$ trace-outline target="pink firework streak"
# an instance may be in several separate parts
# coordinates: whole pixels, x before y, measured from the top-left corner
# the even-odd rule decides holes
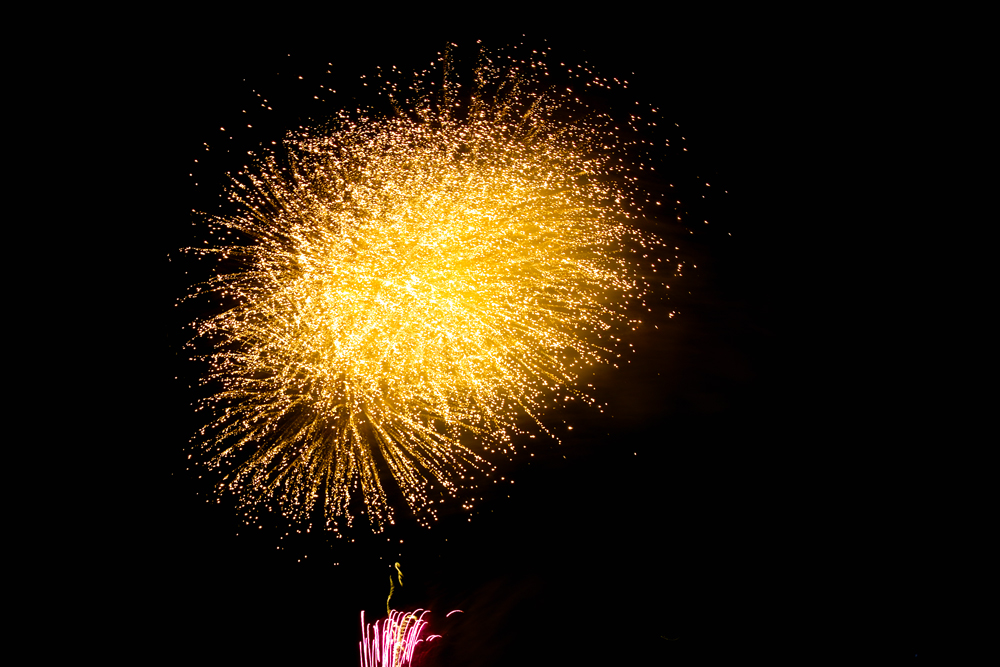
[[[360,643],[361,667],[404,667],[412,664],[414,651],[420,642],[428,642],[441,636],[439,635],[422,636],[427,626],[424,616],[431,612],[419,609],[414,612],[404,612],[392,611],[388,617],[371,625],[365,624],[364,611],[361,612],[362,639]]]

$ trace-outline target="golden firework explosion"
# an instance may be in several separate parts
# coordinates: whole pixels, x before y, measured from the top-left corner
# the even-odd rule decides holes
[[[328,528],[351,519],[351,497],[359,490],[375,531],[395,519],[385,488],[390,477],[421,524],[437,517],[435,506],[474,482],[474,472],[492,467],[483,454],[511,448],[518,421],[527,417],[542,427],[544,411],[568,397],[594,403],[578,380],[583,369],[615,358],[616,331],[639,324],[626,314],[626,305],[648,291],[636,272],[637,259],[659,242],[629,224],[636,180],[623,157],[624,144],[609,116],[590,109],[568,89],[542,86],[548,74],[543,57],[498,59],[482,53],[467,94],[450,69],[453,61],[447,52],[436,63],[439,86],[428,86],[432,71],[417,74],[409,84],[385,82],[395,114],[342,113],[326,125],[300,128],[286,137],[282,151],[265,153],[233,180],[228,196],[239,205],[238,214],[206,217],[220,244],[192,251],[220,258],[220,269],[190,295],[218,294],[227,307],[195,322],[197,337],[211,343],[205,382],[216,388],[204,404],[214,416],[195,438],[211,467],[229,468],[222,485],[249,507],[273,499],[288,518],[300,521],[321,505]],[[613,83],[589,73],[586,86],[610,87]]]

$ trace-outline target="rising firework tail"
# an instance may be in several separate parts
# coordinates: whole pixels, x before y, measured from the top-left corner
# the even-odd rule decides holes
[[[217,271],[188,296],[216,296],[224,307],[197,320],[191,345],[207,363],[203,381],[213,391],[200,406],[211,416],[194,440],[204,463],[225,473],[221,486],[249,510],[263,501],[274,502],[287,518],[301,522],[321,507],[328,528],[351,523],[358,496],[376,532],[396,520],[389,483],[421,524],[430,525],[444,501],[461,497],[491,470],[490,454],[510,452],[523,422],[550,432],[545,413],[568,400],[596,403],[580,379],[587,368],[616,361],[622,333],[640,324],[627,308],[650,292],[637,265],[662,242],[637,227],[638,180],[628,157],[623,127],[640,121],[635,114],[622,123],[588,106],[569,86],[552,86],[543,54],[520,60],[482,53],[469,82],[460,81],[448,51],[431,68],[407,81],[385,79],[382,88],[395,111],[385,116],[359,110],[289,133],[279,150],[262,151],[234,179],[227,193],[236,213],[203,216],[216,243],[188,252],[218,259]],[[616,84],[580,67],[574,85],[603,89]]]

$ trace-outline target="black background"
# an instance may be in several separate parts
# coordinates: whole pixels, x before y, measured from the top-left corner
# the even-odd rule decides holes
[[[333,664],[356,664],[360,610],[373,620],[384,608],[391,562],[402,562],[408,602],[432,610],[432,629],[442,633],[436,665],[615,664],[713,664],[723,659],[813,658],[839,653],[862,657],[885,651],[907,657],[920,642],[923,612],[914,579],[926,558],[908,547],[926,505],[890,466],[895,446],[852,431],[858,411],[837,372],[852,345],[826,329],[830,317],[813,265],[829,258],[816,227],[828,222],[811,189],[822,176],[810,176],[804,154],[828,149],[814,124],[830,122],[820,80],[834,86],[843,75],[834,62],[807,47],[809,36],[778,40],[760,24],[694,25],[682,18],[626,27],[595,20],[586,25],[510,30],[389,27],[333,16],[317,38],[287,28],[185,27],[157,53],[163,166],[162,223],[155,236],[164,271],[160,299],[165,363],[150,457],[159,480],[138,495],[151,508],[136,530],[152,544],[130,576],[140,608],[149,614],[149,644],[181,660],[328,660]],[[653,103],[677,129],[662,163],[685,205],[682,223],[660,227],[689,267],[635,338],[631,364],[599,377],[597,394],[610,410],[571,415],[575,428],[561,447],[540,443],[531,464],[501,462],[498,472],[517,483],[486,495],[472,516],[447,516],[430,531],[402,524],[378,536],[358,529],[341,541],[294,533],[282,524],[245,527],[227,504],[206,503],[208,486],[187,460],[187,441],[199,423],[190,408],[196,369],[182,360],[184,311],[172,305],[186,287],[175,250],[198,238],[189,211],[213,201],[240,149],[322,110],[276,84],[274,124],[232,139],[232,161],[222,154],[221,126],[236,126],[254,83],[334,63],[334,81],[350,82],[376,65],[424,66],[451,40],[469,50],[477,38],[492,47],[549,40],[555,60],[592,63],[600,73],[631,81],[623,101]]]

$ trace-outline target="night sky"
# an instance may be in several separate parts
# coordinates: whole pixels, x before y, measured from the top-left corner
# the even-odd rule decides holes
[[[687,264],[636,335],[630,364],[597,372],[596,396],[610,408],[559,414],[574,426],[559,445],[541,440],[513,462],[493,459],[506,482],[487,488],[472,514],[445,515],[430,531],[404,520],[378,536],[358,526],[343,539],[298,534],[284,523],[246,527],[227,501],[208,503],[210,485],[187,459],[187,440],[201,423],[191,410],[198,367],[183,360],[181,327],[192,310],[172,307],[187,285],[177,249],[199,239],[189,211],[215,201],[231,159],[263,137],[276,138],[297,117],[322,114],[284,78],[331,63],[344,88],[376,65],[425,66],[449,40],[470,51],[479,32],[359,32],[343,40],[271,43],[265,38],[192,39],[168,53],[170,195],[159,247],[175,259],[165,266],[166,353],[164,422],[154,439],[163,484],[151,566],[140,576],[153,601],[162,650],[172,659],[357,664],[360,610],[373,621],[384,614],[391,563],[402,563],[405,603],[432,610],[431,630],[442,634],[433,665],[682,665],[785,656],[809,659],[836,653],[862,657],[874,649],[903,657],[919,636],[908,580],[919,564],[894,558],[907,552],[895,544],[916,519],[858,520],[869,492],[864,482],[839,483],[831,470],[864,451],[823,404],[834,391],[814,376],[828,372],[838,355],[817,350],[812,290],[797,270],[817,259],[806,196],[797,189],[800,116],[812,101],[795,92],[807,65],[780,47],[743,37],[700,42],[677,27],[601,36],[595,26],[585,31],[528,32],[528,46],[547,38],[556,61],[589,62],[602,74],[630,80],[621,103],[653,103],[674,127],[661,171],[683,202],[681,222],[657,228]],[[276,112],[274,123],[226,142],[217,128],[238,121],[253,86],[241,79],[271,82]],[[522,41],[519,32],[481,35],[489,48]],[[905,620],[887,610],[910,607]]]

